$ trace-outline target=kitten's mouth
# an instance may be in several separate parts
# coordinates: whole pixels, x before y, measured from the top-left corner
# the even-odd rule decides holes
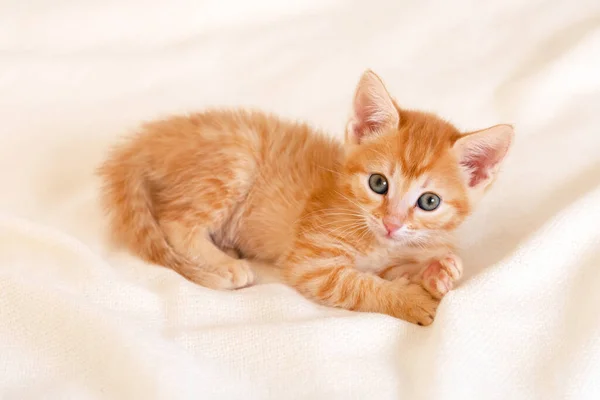
[[[378,235],[382,237],[386,242],[396,242],[394,243],[403,242],[407,242],[413,240],[416,236],[416,231],[406,228],[402,228],[396,231],[389,232],[382,224],[378,224],[377,228],[376,228]]]
[[[371,230],[374,232],[375,236],[380,237],[384,242],[389,243],[396,243],[409,242],[417,238],[417,233],[414,229],[410,229],[405,226],[396,231],[389,232],[381,221],[373,218],[368,220]]]
[[[372,229],[376,232],[377,236],[381,237],[386,241],[391,241],[395,242],[403,239],[403,237],[408,236],[407,233],[409,232],[388,231],[383,224],[375,222],[374,225],[375,225]]]

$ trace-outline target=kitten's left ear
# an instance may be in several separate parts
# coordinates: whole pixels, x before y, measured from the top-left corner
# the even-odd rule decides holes
[[[508,151],[513,140],[514,132],[513,127],[509,125],[497,125],[490,128],[465,135],[459,138],[455,143],[453,147],[461,166],[465,172],[468,188],[479,191],[483,191],[493,182],[498,170]]]
[[[353,113],[347,128],[346,137],[346,141],[353,144],[359,144],[386,129],[395,128],[398,126],[400,118],[398,111],[392,99],[380,78],[372,70],[367,70],[362,76],[357,86],[353,103]]]

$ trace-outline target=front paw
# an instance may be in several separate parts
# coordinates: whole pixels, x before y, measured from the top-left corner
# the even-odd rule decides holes
[[[396,311],[396,316],[407,321],[418,325],[425,326],[431,325],[434,321],[437,309],[440,299],[434,296],[426,289],[421,285],[415,283],[411,283],[402,279],[397,279],[396,284],[404,285],[403,289],[407,298]]]
[[[450,291],[454,287],[454,283],[462,276],[462,260],[452,252],[446,256],[431,262],[429,266],[423,271],[423,278],[422,283],[424,288],[433,296],[437,298],[441,298]]]

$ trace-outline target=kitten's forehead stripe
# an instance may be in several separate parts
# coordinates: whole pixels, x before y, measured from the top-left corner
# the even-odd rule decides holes
[[[413,179],[419,177],[426,171],[430,170],[435,163],[445,153],[460,134],[459,131],[450,124],[433,115],[422,112],[399,110],[402,122],[397,133],[396,148],[396,153],[400,161],[402,170],[405,177]]]

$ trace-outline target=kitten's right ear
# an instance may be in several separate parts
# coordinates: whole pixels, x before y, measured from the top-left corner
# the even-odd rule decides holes
[[[387,129],[395,128],[399,125],[400,117],[398,111],[392,99],[380,78],[371,70],[367,70],[362,76],[358,84],[355,94],[353,105],[353,112],[346,131],[346,143],[359,144],[368,139]]]

